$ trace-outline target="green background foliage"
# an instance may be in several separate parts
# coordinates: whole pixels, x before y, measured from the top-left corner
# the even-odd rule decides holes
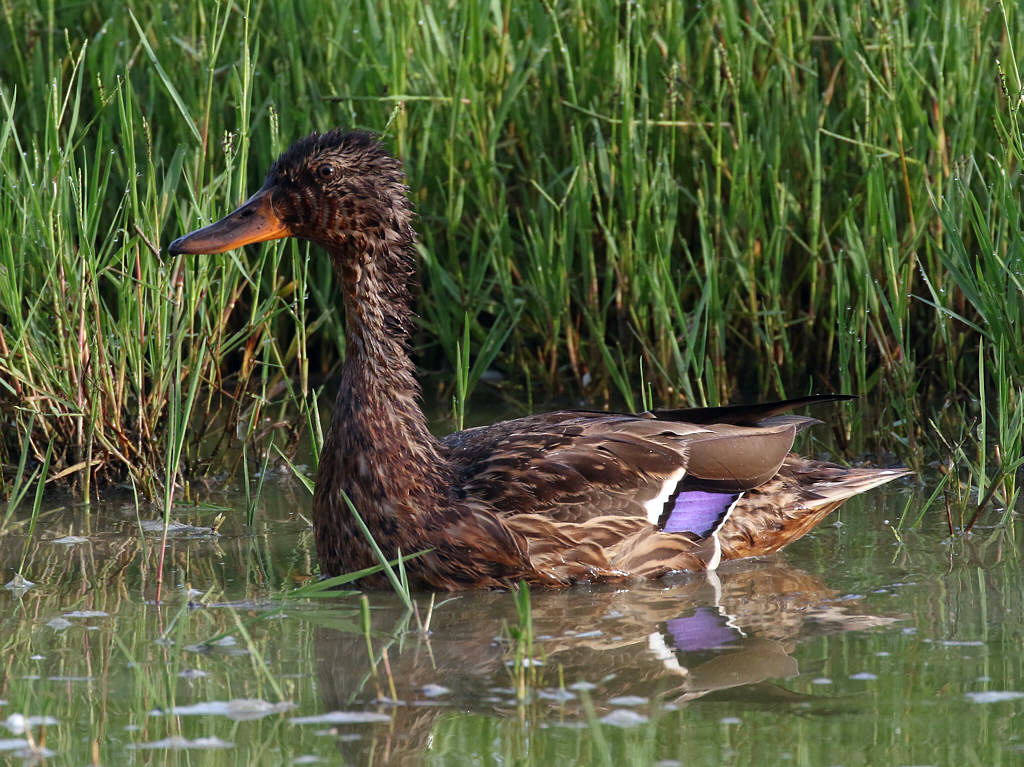
[[[276,153],[310,130],[342,126],[378,130],[406,164],[422,237],[419,365],[433,371],[464,367],[466,334],[474,365],[459,390],[471,388],[488,367],[519,385],[523,400],[571,394],[593,405],[638,406],[642,379],[660,404],[742,401],[831,390],[862,394],[861,421],[836,429],[836,444],[853,458],[865,450],[891,450],[916,466],[936,457],[969,466],[976,484],[1011,475],[1021,462],[1022,286],[1020,79],[1015,54],[1024,40],[1022,16],[1012,8],[974,2],[560,3],[468,2],[241,3],[109,2],[63,5],[6,0],[0,40],[0,404],[5,422],[0,463],[31,468],[53,448],[53,466],[85,486],[97,477],[127,477],[151,491],[182,468],[223,467],[222,449],[232,436],[258,441],[329,377],[344,349],[343,319],[326,258],[303,242],[256,247],[227,256],[176,260],[161,253],[171,238],[224,214],[254,190]],[[195,423],[223,425],[219,439]]]

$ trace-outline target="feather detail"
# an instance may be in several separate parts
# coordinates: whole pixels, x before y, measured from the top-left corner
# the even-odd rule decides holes
[[[742,492],[711,492],[699,490],[683,490],[675,495],[674,500],[665,504],[663,512],[657,523],[660,530],[667,533],[688,532],[702,538],[711,535],[723,522],[738,500],[742,496]]]
[[[697,532],[690,527],[681,527],[674,529],[666,529],[666,524],[672,515],[668,512],[679,505],[681,496],[687,496],[691,494],[680,492],[680,484],[686,473],[685,469],[681,468],[665,479],[659,494],[644,504],[649,522],[665,532],[678,532],[684,530]],[[686,503],[685,497],[682,503]]]

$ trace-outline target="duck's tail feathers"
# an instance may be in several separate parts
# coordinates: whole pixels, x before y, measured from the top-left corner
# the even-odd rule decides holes
[[[761,403],[698,408],[689,408],[652,411],[652,415],[659,419],[673,421],[679,421],[696,424],[728,424],[750,426],[760,425],[767,419],[800,407],[822,404],[828,402],[855,400],[856,395],[838,394],[830,395],[811,395],[797,398]]]
[[[841,479],[830,481],[820,481],[807,488],[809,495],[806,506],[816,509],[828,505],[834,508],[848,499],[911,473],[908,469],[853,468],[845,470]]]
[[[850,498],[910,473],[907,469],[846,468],[790,457],[777,478],[770,483],[747,492],[736,509],[717,532],[722,560],[734,559],[771,553],[798,539],[814,528],[830,513]]]

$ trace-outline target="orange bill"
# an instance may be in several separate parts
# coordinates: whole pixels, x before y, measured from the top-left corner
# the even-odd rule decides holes
[[[169,247],[170,254],[215,254],[250,244],[288,237],[292,234],[291,230],[275,213],[272,202],[273,187],[264,187],[234,211],[218,221],[175,240]]]

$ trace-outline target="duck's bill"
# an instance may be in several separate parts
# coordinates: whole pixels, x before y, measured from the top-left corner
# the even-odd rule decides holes
[[[175,240],[169,245],[169,252],[176,255],[213,254],[220,253],[249,244],[284,238],[292,234],[291,230],[275,213],[272,203],[272,188],[263,188],[234,211],[218,221]]]

